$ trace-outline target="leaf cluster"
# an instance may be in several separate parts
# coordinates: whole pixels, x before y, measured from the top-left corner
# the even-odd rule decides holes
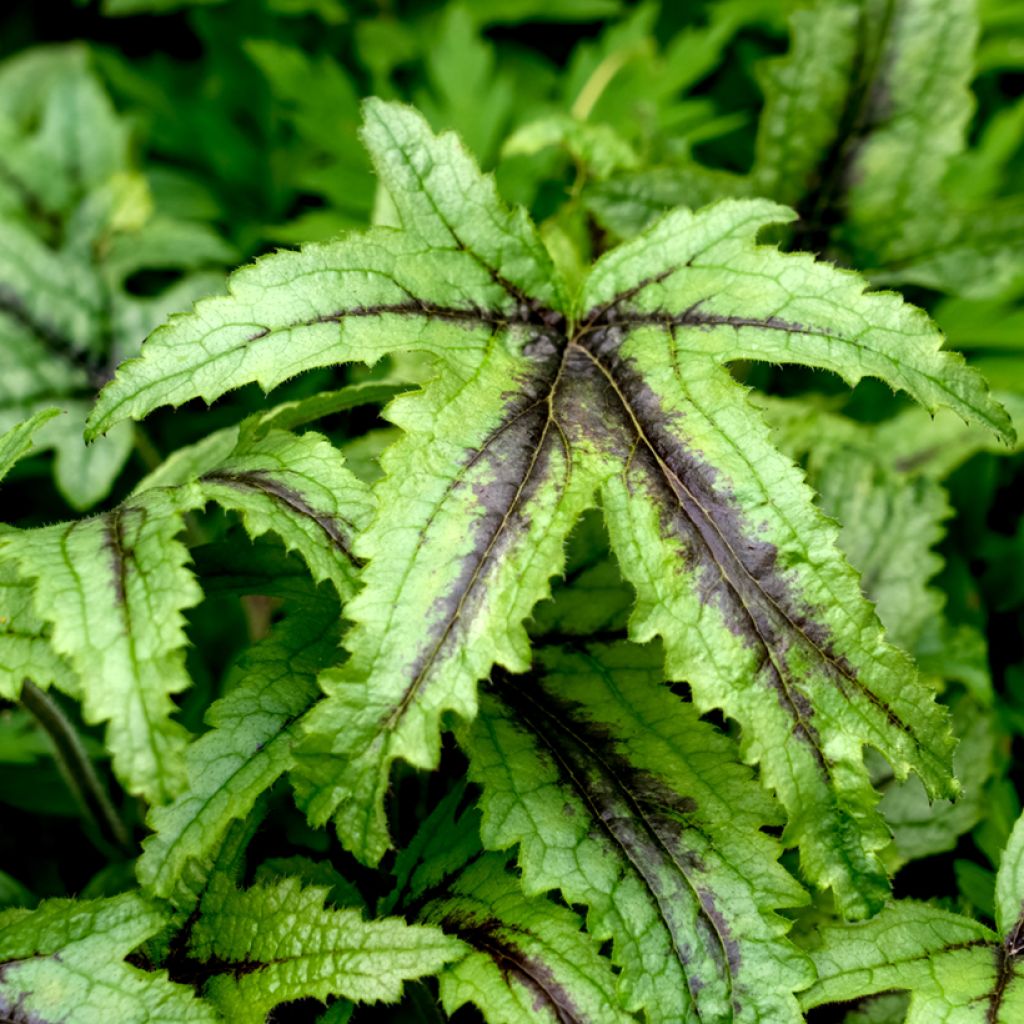
[[[1024,404],[1020,357],[1022,108],[1011,93],[1024,26],[1013,4],[925,0],[723,0],[691,5],[579,0],[359,4],[328,0],[106,0],[74,17],[88,43],[19,46],[47,37],[30,4],[12,6],[0,75],[0,637],[0,1017],[21,1021],[459,1021],[1012,1024],[1024,1013],[1024,826],[1013,748],[1024,731],[1019,440]]]

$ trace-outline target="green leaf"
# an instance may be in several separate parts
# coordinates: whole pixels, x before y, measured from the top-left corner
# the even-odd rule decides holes
[[[864,89],[858,124],[869,128],[848,153],[847,219],[841,234],[855,255],[866,252],[876,265],[891,263],[940,240],[951,224],[942,214],[940,185],[953,157],[961,151],[974,102],[969,91],[977,29],[974,0],[914,0],[898,4],[867,2],[861,24],[873,39],[865,59],[874,72]]]
[[[79,45],[26,51],[4,62],[0,70],[0,92],[18,97],[0,109],[0,129],[8,133],[3,154],[4,179],[20,195],[22,216],[68,215],[84,196],[124,168],[127,162],[128,133],[97,79],[88,68],[88,51]]]
[[[852,925],[823,926],[812,954],[820,980],[801,997],[805,1008],[894,989],[911,991],[907,1024],[927,1024],[938,1020],[969,1024],[1015,1024],[1024,1014],[1024,872],[1020,866],[1024,849],[1024,819],[1018,820],[1005,849],[996,882],[996,911],[998,936],[978,922],[925,905],[907,902],[890,905],[872,920]]]
[[[239,1024],[261,1024],[273,1008],[283,1002],[310,997],[323,1001],[332,996],[342,996],[355,1002],[397,1002],[404,981],[435,973],[445,964],[459,959],[466,953],[462,944],[434,927],[408,924],[397,917],[365,921],[359,911],[351,909],[334,910],[323,907],[328,890],[318,886],[303,888],[297,879],[287,878],[270,885],[259,885],[243,891],[219,883],[203,898],[202,911],[191,937],[190,955],[201,961],[210,961],[215,974],[206,984],[205,993],[228,1019]]]
[[[953,756],[954,772],[962,787],[962,794],[956,801],[930,800],[919,780],[913,777],[901,783],[881,785],[884,795],[879,808],[893,831],[894,848],[890,856],[890,869],[895,870],[909,861],[954,849],[959,839],[987,816],[991,802],[985,785],[995,775],[996,763],[997,723],[991,709],[982,707],[968,697],[964,696],[950,704],[958,743]]]
[[[881,284],[897,283],[914,284],[968,298],[980,299],[1018,295],[1024,283],[1022,264],[1024,257],[1024,204],[1017,195],[995,200],[980,206],[951,210],[938,220],[945,228],[940,234],[932,229],[928,242],[899,260],[894,260],[871,274],[872,280]]]
[[[805,1008],[895,989],[910,990],[911,998],[906,1024],[932,1024],[936,1021],[955,1021],[961,1024],[1014,1024],[1024,1007],[1024,987],[1017,975],[1016,956],[988,928],[966,918],[921,904],[906,902],[890,906],[868,922],[821,929],[821,947],[812,953],[820,980],[801,997]]]
[[[76,1024],[106,1024],[114,1020],[128,1024],[213,1024],[220,1019],[213,1007],[197,999],[187,986],[171,983],[164,972],[142,971],[123,960],[164,925],[166,914],[137,894],[127,894],[110,899],[93,901],[49,900],[33,911],[15,910],[0,913],[0,1015],[12,1021],[50,1022],[67,1021]]]
[[[619,1000],[628,1011],[645,1010],[648,1021],[799,1021],[797,1004],[791,993],[812,980],[805,962],[784,937],[788,926],[775,909],[804,903],[806,895],[775,862],[782,849],[760,829],[781,823],[778,811],[736,759],[735,747],[661,684],[662,650],[624,645],[587,647],[575,652],[546,647],[541,653],[533,679],[504,679],[490,691],[464,741],[470,756],[470,778],[483,786],[481,835],[487,847],[501,850],[517,844],[527,895],[558,888],[568,903],[588,906],[588,931],[597,938],[612,938],[612,959],[621,969]]]
[[[866,424],[838,415],[819,403],[761,398],[759,403],[774,426],[774,441],[789,454],[803,461],[824,510],[842,524],[838,544],[861,573],[864,592],[873,602],[890,638],[912,653],[926,672],[965,683],[980,703],[991,704],[992,687],[984,638],[969,625],[951,625],[943,615],[944,595],[931,582],[944,563],[932,548],[945,535],[945,521],[952,513],[944,490],[938,482],[978,451],[1009,453],[991,434],[943,412],[934,420],[921,409],[911,408],[877,424]],[[1019,423],[1024,409],[1020,396],[1002,395],[1014,419]]]
[[[499,142],[521,96],[517,96],[515,81],[506,70],[497,66],[495,48],[490,41],[482,37],[473,21],[481,18],[473,9],[477,4],[446,3],[424,54],[425,74],[429,89],[416,90],[414,97],[417,106],[435,127],[455,129],[469,148],[484,165],[489,164],[497,151]]]
[[[654,167],[634,172],[621,173],[587,186],[583,198],[588,210],[599,224],[619,239],[630,239],[674,207],[683,206],[698,208],[723,197],[739,197],[751,194],[752,187],[748,179],[721,170],[707,168],[695,162],[678,166]]]
[[[52,648],[69,662],[81,680],[85,718],[91,723],[108,722],[107,741],[116,771],[128,790],[159,804],[171,798],[184,782],[182,758],[187,732],[170,717],[175,709],[171,696],[190,685],[184,664],[184,609],[198,603],[202,594],[187,567],[188,550],[175,538],[182,528],[180,510],[165,492],[152,492],[144,499],[90,519],[6,535],[2,542],[5,553],[16,562],[22,575],[35,581],[35,613],[52,627]]]
[[[617,1006],[614,976],[608,961],[599,954],[596,942],[582,930],[575,912],[539,897],[525,897],[514,876],[506,870],[503,858],[490,853],[473,863],[450,884],[446,893],[427,903],[420,918],[436,924],[470,948],[469,954],[439,973],[441,1000],[449,1014],[470,1002],[478,1006],[489,1024],[518,1024],[526,1019],[551,1024],[577,1020],[605,1024],[623,1024],[634,1019]]]
[[[1018,945],[1024,944],[1024,815],[1015,824],[1003,853],[996,879],[996,921],[999,932],[1005,936],[1012,936]]]
[[[146,839],[136,874],[145,889],[157,896],[171,897],[191,859],[205,860],[220,845],[231,821],[248,816],[259,796],[291,767],[296,720],[318,696],[315,674],[335,657],[338,640],[338,609],[329,601],[290,613],[268,638],[250,648],[237,663],[226,683],[228,694],[212,705],[205,719],[212,729],[192,744],[184,756],[188,780],[183,792],[169,805],[152,809],[148,822],[155,834]]]
[[[244,42],[244,50],[265,76],[281,119],[290,126],[296,138],[281,148],[287,156],[296,185],[301,191],[324,195],[331,208],[336,228],[321,237],[331,237],[338,229],[368,222],[373,205],[373,180],[365,152],[358,144],[356,134],[359,118],[359,101],[356,87],[344,66],[328,55],[313,57],[297,47],[273,39],[249,39]],[[280,228],[273,231],[280,238]]]
[[[621,10],[621,0],[475,0],[469,9],[480,25],[525,22],[531,20],[548,20],[565,22],[580,21],[586,22],[617,15]]]
[[[908,1002],[906,993],[891,993],[868,999],[846,1015],[843,1019],[843,1024],[905,1024]]]
[[[405,434],[383,457],[375,518],[355,544],[365,589],[349,604],[351,660],[320,678],[327,697],[309,716],[297,774],[300,797],[314,823],[333,818],[346,845],[371,864],[390,846],[382,802],[396,758],[426,770],[437,765],[442,716],[475,717],[475,684],[496,664],[516,673],[531,665],[524,621],[563,565],[563,541],[580,515],[600,497],[616,557],[638,596],[630,633],[638,641],[665,636],[668,677],[692,683],[697,708],[721,707],[742,726],[743,757],[757,763],[789,814],[788,832],[812,881],[835,889],[846,914],[864,915],[879,907],[887,883],[876,853],[889,840],[861,756],[865,743],[881,751],[901,778],[916,770],[933,796],[951,792],[946,721],[905,656],[888,645],[850,567],[835,553],[835,529],[816,510],[796,468],[771,446],[765,426],[723,364],[745,358],[830,369],[852,384],[868,374],[906,391],[930,410],[944,405],[1010,439],[1013,428],[976,373],[940,348],[941,338],[924,315],[890,294],[865,294],[861,279],[806,256],[754,245],[758,230],[791,214],[766,201],[725,201],[697,213],[679,210],[599,260],[572,301],[525,214],[507,209],[452,135],[433,136],[409,109],[370,100],[364,137],[403,227],[368,232],[266,259],[235,274],[227,297],[211,299],[157,331],[102,393],[90,430],[200,395],[209,400],[252,380],[268,388],[310,367],[415,350],[433,356],[440,369],[419,393],[398,397],[385,413]]]
[[[482,853],[479,830],[479,812],[467,798],[465,784],[457,784],[437,805],[423,821],[410,842],[397,853],[392,871],[395,881],[392,891],[378,904],[378,913],[389,913],[423,904],[423,897],[453,878]]]
[[[193,444],[180,447],[135,486],[134,493],[140,493],[153,487],[178,486],[220,469],[223,463],[237,451],[245,452],[251,442],[263,440],[271,430],[292,431],[328,416],[366,404],[382,403],[407,390],[407,386],[393,383],[370,381],[352,385],[333,391],[319,392],[307,398],[290,401],[249,417],[241,423],[212,432]]]
[[[270,858],[260,863],[254,874],[254,883],[259,884],[271,884],[287,877],[298,880],[304,885],[317,885],[327,888],[327,900],[332,906],[366,909],[366,902],[355,884],[343,876],[329,861],[312,859],[297,855],[295,856]]]
[[[280,537],[288,551],[296,551],[306,563],[315,581],[331,580],[340,596],[346,599],[354,589],[358,560],[353,556],[352,540],[374,507],[367,490],[345,466],[342,456],[326,438],[313,432],[297,435],[273,428],[261,436],[257,430],[250,435],[244,429],[234,450],[214,467],[204,471],[193,486],[197,494],[239,514],[248,533],[253,539],[271,531]]]
[[[0,390],[0,430],[46,407],[59,404],[69,414],[45,426],[38,435],[39,446],[56,450],[54,472],[58,488],[74,509],[86,509],[107,496],[132,447],[132,430],[124,425],[93,446],[84,447],[81,436],[93,394],[116,362],[135,351],[141,338],[170,313],[217,285],[208,275],[187,273],[231,260],[234,251],[207,226],[171,218],[155,210],[146,180],[129,162],[127,128],[88,66],[83,48],[28,52],[0,65],[0,90],[19,90],[20,101],[0,110]],[[127,283],[135,273],[150,269],[183,272],[172,285],[147,298],[131,294]]]
[[[14,877],[0,870],[0,909],[15,907],[32,908],[37,902],[33,894]]]
[[[142,358],[124,363],[98,400],[87,434],[93,438],[126,417],[138,418],[162,405],[175,405],[199,395],[209,401],[252,380],[268,390],[300,371],[350,360],[373,362],[388,351],[420,350],[452,353],[452,339],[490,330],[492,308],[509,314],[514,335],[525,336],[528,312],[517,310],[522,295],[535,291],[534,301],[560,307],[558,284],[550,277],[550,261],[523,215],[503,211],[493,222],[474,215],[481,202],[488,211],[500,209],[492,181],[479,197],[480,173],[452,135],[433,140],[438,167],[421,167],[411,158],[432,140],[422,120],[405,108],[367,100],[364,136],[381,178],[399,209],[405,230],[377,229],[333,243],[264,259],[232,275],[229,296],[200,302],[195,314],[178,317],[150,336]],[[401,341],[387,341],[386,325],[413,327]],[[505,286],[493,278],[489,267],[505,263]],[[281,361],[282,342],[288,346],[289,359]],[[465,325],[453,335],[452,326]]]
[[[35,581],[34,616],[27,616],[13,589],[8,591],[10,627],[0,635],[6,689],[20,689],[19,671],[39,654],[40,684],[66,679],[59,658],[65,658],[81,679],[87,721],[110,721],[107,737],[115,771],[131,792],[142,794],[153,804],[165,803],[180,793],[185,781],[183,755],[188,733],[170,717],[175,708],[169,697],[191,685],[184,663],[183,610],[198,603],[202,595],[187,565],[188,551],[176,537],[184,528],[183,514],[212,500],[241,513],[243,524],[253,538],[272,531],[302,556],[316,580],[330,580],[343,598],[352,594],[357,568],[350,551],[351,538],[372,507],[365,487],[346,469],[337,450],[319,434],[296,435],[262,426],[259,417],[203,446],[201,456],[181,454],[173,469],[157,475],[169,486],[143,489],[112,511],[89,520],[9,534],[0,540],[25,577]],[[47,639],[35,616],[52,627],[52,655],[41,650]],[[302,417],[298,409],[278,411],[272,415]],[[316,628],[327,629],[324,622],[315,617]]]
[[[813,7],[795,11],[790,18],[791,45],[788,54],[760,65],[757,78],[765,96],[765,105],[757,128],[755,163],[750,175],[755,192],[794,205],[818,182],[818,176],[829,171],[821,166],[830,147],[835,143],[857,53],[858,33],[858,8],[852,4],[824,2]]]
[[[38,412],[28,419],[0,435],[0,481],[4,478],[14,465],[32,451],[34,446],[33,435],[43,424],[60,414],[60,409],[48,408]]]

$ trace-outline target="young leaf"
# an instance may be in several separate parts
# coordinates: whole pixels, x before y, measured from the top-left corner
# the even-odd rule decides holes
[[[257,885],[242,892],[223,882],[213,886],[203,900],[201,914],[191,936],[190,955],[201,961],[210,961],[214,975],[206,984],[205,994],[229,1020],[241,1024],[263,1024],[269,1012],[280,1003],[308,997],[322,1000],[339,995],[356,1002],[397,1002],[404,981],[432,974],[466,954],[462,943],[435,927],[408,924],[397,917],[365,921],[359,911],[351,909],[332,910],[323,906],[328,890],[317,886],[302,888],[297,879],[287,878],[271,885]]]
[[[775,909],[805,902],[803,890],[775,863],[781,849],[761,828],[781,822],[776,808],[737,760],[734,746],[661,685],[662,651],[622,644],[569,651],[544,648],[534,679],[503,679],[482,702],[481,712],[464,739],[470,756],[470,778],[483,786],[481,835],[486,846],[502,850],[518,842],[526,894],[558,888],[568,903],[588,906],[587,930],[597,938],[612,938],[612,960],[621,967],[619,998],[626,1010],[645,1010],[648,1021],[799,1021],[794,991],[811,982],[807,963],[786,939],[787,924]]]
[[[206,720],[213,728],[190,746],[184,758],[189,783],[173,803],[153,809],[148,820],[155,834],[146,839],[136,873],[143,888],[157,896],[171,897],[190,859],[205,860],[220,843],[231,821],[249,815],[257,798],[291,767],[296,720],[318,695],[314,676],[337,654],[339,611],[330,601],[293,611],[265,640],[251,648],[238,663],[228,681],[229,693],[210,708]]]
[[[355,547],[368,561],[361,592],[351,605],[350,661],[321,679],[327,698],[312,712],[302,747],[302,798],[314,823],[333,817],[347,846],[373,864],[389,846],[382,801],[396,757],[426,769],[438,763],[440,718],[447,711],[469,720],[476,712],[475,684],[496,664],[520,672],[531,664],[524,620],[562,566],[562,540],[599,493],[623,575],[638,591],[630,633],[640,641],[665,636],[669,677],[692,682],[698,708],[722,707],[743,726],[744,755],[759,762],[790,815],[788,833],[813,881],[835,888],[846,913],[864,915],[879,907],[886,883],[875,853],[888,840],[860,754],[864,743],[880,749],[900,777],[915,769],[933,794],[948,792],[949,736],[943,719],[906,658],[888,646],[850,568],[835,554],[835,529],[818,514],[796,469],[770,446],[767,430],[723,364],[745,358],[829,368],[852,383],[869,374],[907,391],[930,410],[945,405],[1009,438],[1013,428],[976,373],[940,349],[941,338],[923,315],[889,294],[867,295],[858,277],[801,255],[755,246],[757,230],[791,215],[771,202],[735,201],[670,214],[637,239],[604,256],[571,302],[526,215],[506,209],[452,135],[434,136],[411,110],[370,100],[364,136],[403,228],[380,229],[265,260],[234,275],[228,297],[211,299],[157,331],[103,392],[90,425],[94,435],[122,419],[200,395],[208,400],[252,380],[268,388],[303,369],[349,360],[372,361],[387,351],[424,350],[444,369],[420,394],[399,397],[386,413],[406,434],[384,457],[376,518]]]
[[[91,901],[49,900],[33,911],[15,910],[0,913],[0,1016],[5,1020],[38,1024],[73,1020],[77,1024],[213,1024],[221,1019],[213,1007],[197,998],[188,987],[171,983],[164,972],[145,972],[124,962],[124,958],[165,925],[166,914],[137,894],[127,894],[110,899]]]
[[[516,1024],[527,1019],[545,1024],[585,1021],[595,1024],[623,1024],[634,1019],[619,1007],[615,992],[615,977],[607,960],[600,955],[593,939],[580,929],[579,918],[568,909],[538,897],[526,897],[498,854],[484,855],[454,879],[447,892],[427,903],[420,918],[437,924],[472,950],[467,956],[444,969],[439,975],[441,999],[449,1014],[470,1002],[478,1006],[489,1024]]]
[[[1016,1024],[1024,1015],[1024,816],[1014,828],[1002,858],[996,884],[997,936],[983,925],[963,917],[910,901],[891,905],[872,920],[853,925],[834,925],[821,928],[819,947],[811,951],[820,980],[801,997],[805,1008],[894,989],[909,989],[911,996],[906,1024],[929,1024],[938,1020],[969,1024]]]

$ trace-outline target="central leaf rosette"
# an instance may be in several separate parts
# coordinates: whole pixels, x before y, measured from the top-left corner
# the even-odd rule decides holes
[[[312,821],[334,820],[347,847],[372,864],[390,847],[383,802],[393,761],[400,758],[425,770],[436,766],[446,714],[470,721],[477,715],[477,686],[496,666],[521,674],[533,664],[525,622],[562,567],[564,540],[585,509],[600,504],[622,573],[637,593],[629,634],[638,644],[663,637],[666,678],[690,682],[698,710],[720,708],[741,725],[741,750],[787,809],[786,844],[799,846],[804,872],[818,885],[833,888],[846,914],[862,917],[882,904],[888,885],[877,852],[889,841],[862,758],[865,744],[880,751],[900,778],[915,770],[933,796],[952,793],[948,723],[906,655],[888,644],[855,574],[835,548],[836,527],[817,510],[799,470],[770,444],[767,428],[726,366],[737,359],[801,364],[838,372],[851,384],[868,374],[906,391],[930,409],[945,405],[1008,436],[1010,423],[976,374],[940,348],[941,338],[925,315],[891,294],[865,294],[862,279],[808,257],[754,244],[760,228],[793,218],[789,210],[764,200],[725,201],[697,212],[679,209],[598,260],[577,294],[570,295],[526,213],[507,208],[452,134],[435,136],[409,108],[369,100],[364,138],[402,224],[267,258],[233,275],[228,296],[207,300],[157,332],[101,395],[90,429],[98,434],[123,418],[257,381],[267,389],[308,368],[415,350],[434,357],[438,374],[421,391],[393,400],[386,414],[405,434],[383,457],[376,518],[354,545],[366,562],[360,594],[347,606],[349,661],[320,677],[326,696],[305,719],[296,779]]]

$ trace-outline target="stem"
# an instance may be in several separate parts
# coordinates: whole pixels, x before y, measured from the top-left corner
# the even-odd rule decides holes
[[[633,54],[628,49],[621,49],[610,54],[599,63],[582,87],[570,110],[571,115],[578,120],[585,121],[611,81]]]
[[[100,837],[112,839],[119,850],[129,854],[133,848],[130,834],[118,815],[94,767],[74,726],[56,702],[26,677],[23,683],[20,699],[22,704],[33,716],[49,738],[59,770],[86,816],[91,821]]]
[[[133,440],[134,446],[147,471],[151,472],[162,464],[163,459],[159,451],[149,435],[140,424],[136,423],[133,427]]]

